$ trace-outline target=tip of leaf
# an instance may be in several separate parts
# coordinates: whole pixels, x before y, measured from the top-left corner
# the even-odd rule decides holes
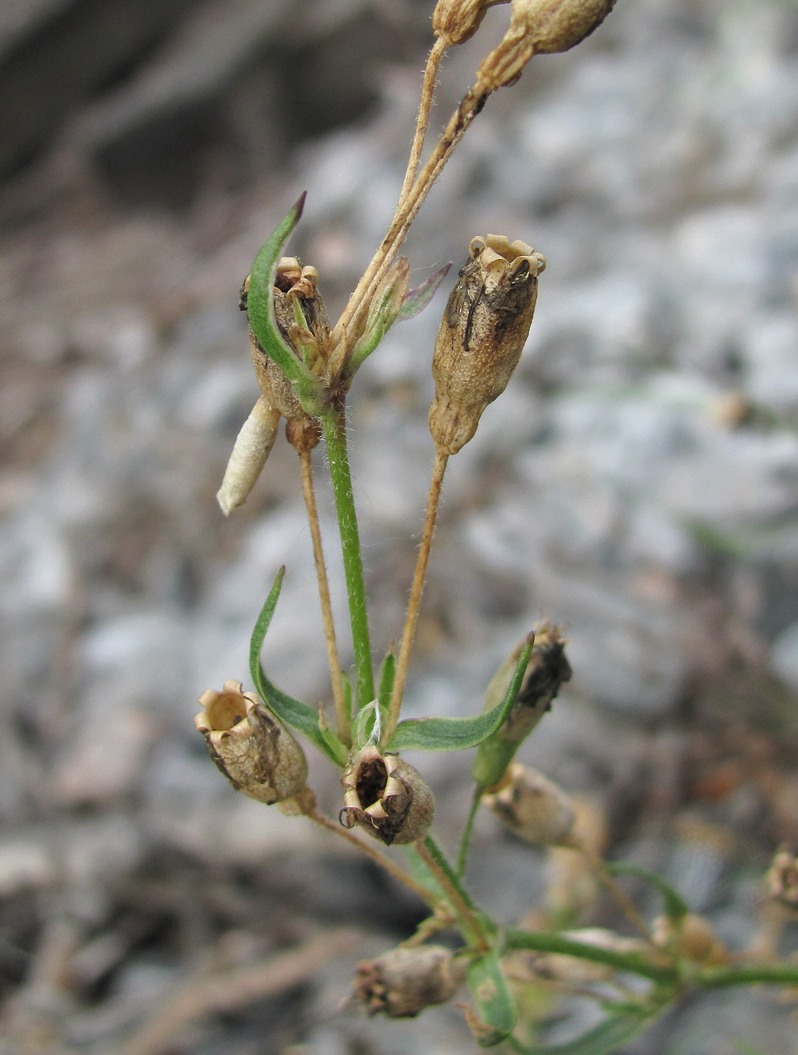
[[[298,222],[302,215],[307,194],[307,191],[303,191],[299,198],[297,200],[293,207],[293,210],[296,215],[296,222]]]

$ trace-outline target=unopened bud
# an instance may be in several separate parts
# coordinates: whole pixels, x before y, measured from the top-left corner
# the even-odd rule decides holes
[[[271,407],[262,395],[239,432],[225,472],[221,487],[216,497],[225,516],[244,504],[260,474],[272,448],[277,434],[280,417],[280,412]]]
[[[442,946],[426,945],[418,947],[397,947],[372,960],[362,961],[357,970],[356,997],[366,1008],[370,1015],[382,1013],[392,1018],[414,1017],[427,1007],[443,1003],[454,995],[465,974],[464,966],[456,960],[452,951]]]
[[[503,392],[518,361],[532,321],[537,294],[537,275],[546,267],[543,256],[521,241],[510,242],[503,236],[489,235],[485,238],[474,238],[470,245],[470,258],[462,270],[447,303],[436,341],[433,359],[433,374],[436,392],[429,414],[429,426],[436,445],[444,453],[455,454],[473,437],[485,407]]]
[[[718,965],[728,961],[728,953],[724,945],[715,935],[708,921],[699,915],[688,913],[676,919],[664,916],[656,919],[652,927],[652,937],[655,944],[670,950],[694,963],[705,965]]]
[[[434,797],[427,783],[416,769],[397,755],[383,754],[373,745],[366,745],[343,774],[342,781],[345,790],[344,805],[339,814],[340,823],[347,828],[360,827],[387,845],[394,843],[406,844],[424,837],[432,822],[434,811]]]
[[[290,733],[268,712],[259,696],[253,692],[244,693],[241,681],[227,680],[221,691],[207,690],[198,699],[203,709],[195,718],[196,729],[204,736],[211,758],[237,790],[259,801],[271,804],[295,797],[306,789],[307,763],[302,749]]]
[[[499,783],[521,743],[528,737],[551,706],[563,683],[571,679],[572,671],[565,653],[565,642],[560,628],[546,624],[535,631],[534,644],[518,695],[507,717],[498,730],[479,745],[472,772],[475,780],[482,787],[490,789]],[[523,646],[522,641],[502,664],[490,682],[485,697],[485,709],[489,710],[501,702],[509,686]]]
[[[494,793],[483,796],[483,801],[511,831],[525,841],[542,846],[573,845],[573,833],[576,816],[574,808],[569,798],[561,788],[536,770],[513,762],[508,772],[507,783]]]

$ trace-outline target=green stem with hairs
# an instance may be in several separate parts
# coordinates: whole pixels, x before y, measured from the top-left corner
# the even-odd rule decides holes
[[[321,417],[328,458],[328,464],[338,521],[348,598],[356,676],[357,692],[356,705],[359,709],[374,700],[375,692],[365,587],[357,518],[354,500],[346,436],[345,406],[341,402]]]

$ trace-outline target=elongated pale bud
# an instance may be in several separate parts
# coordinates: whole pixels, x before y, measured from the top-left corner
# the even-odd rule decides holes
[[[576,814],[570,799],[559,786],[534,769],[513,762],[508,771],[506,782],[497,792],[483,796],[483,803],[496,814],[505,826],[524,841],[541,846],[573,846],[573,836]]]
[[[211,758],[237,790],[259,801],[271,804],[298,796],[306,790],[307,763],[302,749],[290,733],[268,712],[259,696],[253,692],[244,693],[241,681],[227,680],[221,691],[207,690],[198,699],[203,709],[195,718],[195,726],[205,739]]]
[[[470,244],[470,258],[462,270],[447,303],[437,337],[433,358],[435,397],[429,412],[429,427],[436,445],[444,453],[455,454],[473,437],[484,409],[503,392],[518,361],[532,321],[537,295],[537,275],[546,267],[543,256],[521,241],[509,242],[505,236],[489,235],[485,238],[474,238]]]
[[[396,947],[374,959],[360,962],[357,971],[356,996],[371,1015],[382,1013],[391,1018],[414,1017],[427,1007],[445,1002],[453,996],[465,975],[465,962],[456,959],[452,950],[436,945],[425,945],[416,947]]]
[[[280,417],[280,412],[272,408],[262,396],[256,403],[238,435],[226,469],[221,487],[216,496],[222,510],[226,516],[244,504],[260,474],[272,448],[277,434]]]
[[[498,730],[479,745],[472,770],[474,780],[483,788],[490,789],[499,784],[520,745],[533,731],[556,697],[563,683],[571,679],[572,671],[565,652],[565,644],[560,627],[546,625],[536,630],[534,644],[518,695],[507,717]],[[485,710],[491,709],[502,700],[509,686],[524,642],[521,642],[502,664],[490,682],[485,697]]]
[[[340,823],[347,828],[360,827],[387,845],[395,842],[405,844],[424,837],[432,822],[434,811],[434,797],[427,783],[416,769],[397,755],[383,754],[373,745],[366,745],[359,753],[342,778],[344,789],[344,805],[339,814]]]
[[[785,849],[780,849],[775,853],[770,867],[766,875],[768,893],[771,898],[794,911],[798,911],[798,857]]]

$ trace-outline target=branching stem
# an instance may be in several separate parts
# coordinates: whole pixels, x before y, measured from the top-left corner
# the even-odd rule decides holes
[[[413,641],[418,620],[428,564],[437,517],[443,480],[449,455],[438,450],[435,457],[428,495],[425,521],[412,582],[391,696],[388,718],[382,740],[383,746],[389,743],[398,723]]]
[[[328,577],[325,563],[314,483],[311,451],[303,447],[299,452],[301,478],[308,522],[310,529],[328,659],[336,718],[338,738],[345,744],[350,744],[350,724],[344,701],[343,684],[335,631]]]
[[[354,501],[347,445],[345,411],[343,401],[322,418],[330,474],[340,534],[344,569],[347,587],[357,684],[356,707],[363,707],[374,700],[375,693],[365,587],[356,511]]]

